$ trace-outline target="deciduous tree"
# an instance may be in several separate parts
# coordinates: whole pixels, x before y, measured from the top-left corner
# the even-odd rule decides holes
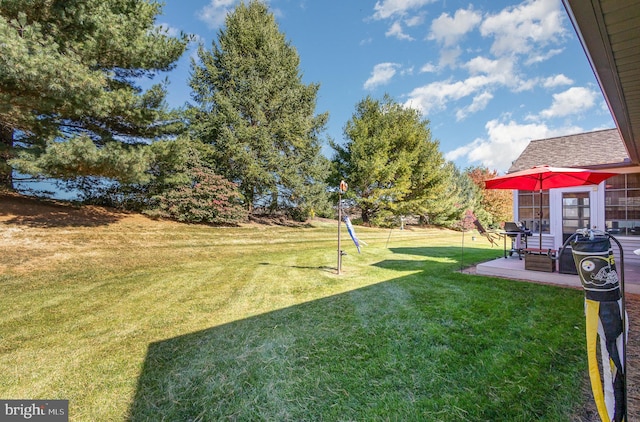
[[[512,221],[513,217],[513,196],[511,190],[489,189],[485,189],[484,181],[498,176],[497,170],[489,170],[488,168],[480,166],[481,167],[470,167],[465,172],[478,188],[479,199],[478,204],[480,209],[476,210],[476,214],[483,224],[488,227],[498,227],[502,223],[506,221]]]

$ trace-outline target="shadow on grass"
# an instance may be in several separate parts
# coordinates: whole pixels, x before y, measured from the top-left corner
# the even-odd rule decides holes
[[[584,374],[582,331],[575,328],[583,322],[580,293],[530,284],[452,273],[453,264],[432,262],[417,268],[422,272],[149,344],[129,414],[129,421],[181,420],[569,420],[570,407],[580,400],[579,390]],[[376,266],[406,270],[421,261],[387,260]],[[429,256],[430,248],[397,248],[394,253]],[[456,248],[433,248],[446,256]]]
[[[35,227],[93,227],[110,224],[118,221],[128,214],[112,211],[100,207],[88,206],[75,206],[68,202],[27,197],[12,193],[0,193],[0,219],[6,224],[25,225]]]
[[[442,265],[442,268],[451,271],[461,270],[465,267],[489,260],[497,258],[502,256],[503,250],[481,248],[467,247],[463,248],[459,247],[397,247],[388,249],[395,254],[402,255],[416,256],[424,258],[420,260],[410,259],[393,259],[383,261],[373,265],[383,268],[393,269],[414,270],[428,269],[433,270],[435,265]]]
[[[276,264],[268,262],[261,262],[257,265],[266,266],[277,266],[289,268],[304,269],[317,270],[321,270],[325,272],[334,272],[336,271],[336,267],[326,266],[306,266],[292,265],[288,265]]]
[[[477,259],[484,259],[487,257],[499,257],[503,256],[503,249],[490,248],[490,249],[474,247],[473,245],[468,245],[463,248],[455,246],[445,247],[401,247],[389,248],[390,251],[396,254],[418,256],[432,258],[450,258],[455,260],[459,260],[465,257]]]

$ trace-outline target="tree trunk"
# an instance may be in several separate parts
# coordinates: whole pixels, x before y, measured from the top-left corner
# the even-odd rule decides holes
[[[369,209],[362,209],[361,212],[361,217],[363,225],[368,225],[370,221]]]
[[[244,197],[245,202],[245,206],[248,213],[250,216],[254,211],[253,207],[254,195],[254,188],[252,187],[246,187],[241,184],[240,190]]]
[[[0,124],[0,189],[13,189],[12,167],[8,163],[8,159],[12,158],[13,148],[13,134],[14,132],[12,128]]]
[[[270,214],[273,214],[278,211],[278,194],[277,190],[273,190],[275,191],[271,194],[271,202],[269,206]]]

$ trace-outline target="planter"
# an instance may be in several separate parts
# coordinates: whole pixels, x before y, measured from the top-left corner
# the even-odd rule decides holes
[[[548,256],[547,251],[525,249],[525,270],[539,271],[548,272],[556,272],[556,262]],[[551,253],[553,254],[556,252],[551,249]]]

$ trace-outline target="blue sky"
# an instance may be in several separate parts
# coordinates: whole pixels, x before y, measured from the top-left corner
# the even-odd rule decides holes
[[[356,104],[368,95],[379,99],[386,93],[399,103],[418,109],[430,123],[432,137],[440,142],[440,151],[460,168],[478,164],[504,173],[531,140],[615,127],[587,59],[560,0],[531,0],[521,1],[488,0],[480,1],[432,0],[269,0],[267,4],[276,18],[280,30],[299,54],[303,83],[320,83],[316,113],[328,111],[330,115],[326,135],[338,142],[344,142],[343,128],[355,111]],[[156,21],[171,31],[182,31],[196,35],[196,41],[169,75],[168,102],[170,106],[182,106],[191,100],[187,81],[198,42],[210,49],[224,23],[224,16],[238,4],[239,0],[165,0],[164,12]],[[327,146],[322,150],[329,158],[332,152]]]

